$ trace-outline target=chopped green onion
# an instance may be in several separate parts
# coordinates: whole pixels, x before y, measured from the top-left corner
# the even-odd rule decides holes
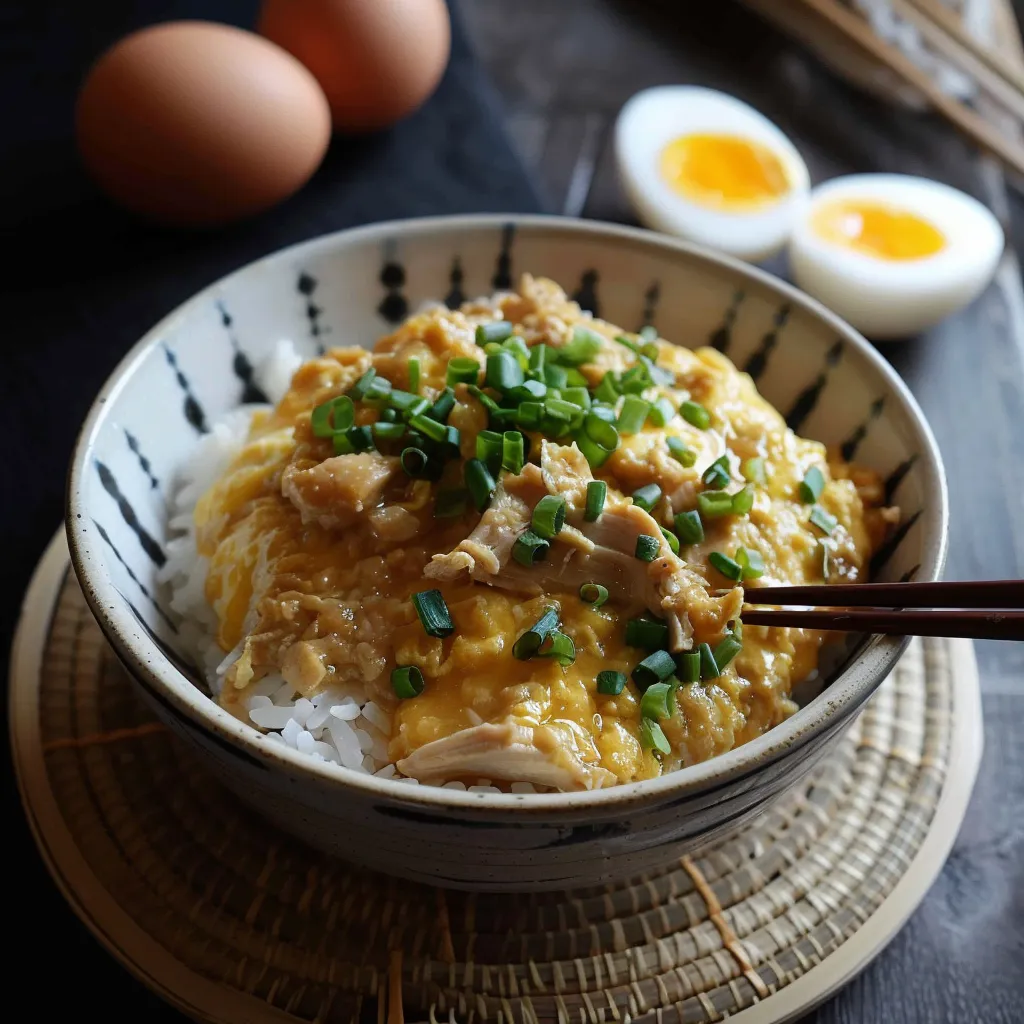
[[[489,355],[495,354],[502,351],[502,344],[498,342],[488,342],[483,346],[486,354]]]
[[[490,342],[502,342],[513,334],[513,326],[510,322],[502,320],[478,325],[475,332],[475,339],[477,344],[482,346]]]
[[[590,410],[592,402],[589,391],[584,387],[568,387],[563,389],[562,396],[565,400],[585,410]]]
[[[566,400],[549,397],[545,402],[545,410],[548,416],[571,423],[575,426],[582,424],[585,412],[582,408],[575,404]]]
[[[663,649],[652,653],[636,665],[632,672],[633,680],[641,690],[645,690],[652,684],[663,681],[675,673],[676,666],[672,655],[667,651]]]
[[[503,351],[507,352],[514,357],[524,371],[529,368],[530,350],[523,338],[519,336],[513,335],[504,342],[501,347]]]
[[[637,539],[634,553],[635,557],[644,562],[651,562],[656,558],[660,547],[660,542],[658,538],[650,535],[640,534]]]
[[[697,496],[697,506],[702,519],[709,519],[718,518],[732,513],[732,495],[724,491],[714,491],[710,490],[701,492]]]
[[[679,436],[668,436],[667,443],[671,456],[686,468],[691,468],[697,462],[697,452],[687,447]]]
[[[492,474],[497,472],[501,466],[503,435],[492,430],[482,430],[475,439],[475,454],[476,458],[486,464]]]
[[[315,407],[311,415],[311,429],[314,436],[321,438],[331,437],[337,432],[344,432],[352,426],[354,421],[354,406],[351,398],[343,394]]]
[[[641,338],[648,342],[657,341],[658,337],[659,337],[657,329],[651,324],[647,324],[642,327],[638,333]]]
[[[525,379],[524,371],[516,359],[511,353],[501,351],[492,355],[487,356],[486,371],[486,384],[500,391],[505,391],[523,384]]]
[[[606,587],[600,584],[594,583],[585,583],[580,587],[579,594],[580,598],[583,602],[596,608],[602,606],[609,599],[609,593]]]
[[[464,467],[464,480],[477,510],[481,512],[486,508],[496,487],[495,481],[485,464],[481,460],[473,458],[467,461]]]
[[[385,401],[393,389],[390,381],[377,374],[362,390],[362,398],[364,402],[371,404],[379,404]],[[358,380],[356,385],[349,389],[349,395],[355,399],[356,395],[352,393],[360,388]]]
[[[502,437],[501,460],[501,468],[516,475],[522,472],[525,460],[525,443],[523,434],[517,430],[503,431]]]
[[[730,620],[727,624],[727,632],[731,633],[742,644],[743,624],[741,619],[738,618],[734,620]]]
[[[640,740],[643,748],[657,751],[664,755],[671,754],[671,747],[660,725],[655,721],[649,718],[641,718],[639,729]]]
[[[542,657],[555,658],[564,669],[575,662],[576,652],[574,642],[568,635],[557,630],[553,630],[543,641],[537,654]]]
[[[477,360],[465,356],[451,359],[448,364],[446,372],[446,383],[450,388],[459,383],[476,384],[480,371],[480,366]]]
[[[409,390],[415,393],[419,392],[421,373],[421,368],[419,358],[410,358],[408,361],[408,368]]]
[[[759,578],[764,575],[765,567],[762,555],[755,549],[749,549],[745,547],[738,547],[735,553],[735,560],[741,567],[743,579]]]
[[[816,504],[812,508],[809,517],[809,521],[820,529],[827,535],[831,535],[838,525],[838,521],[836,517],[827,512],[822,506]]]
[[[519,563],[528,567],[546,559],[550,546],[549,542],[531,530],[527,530],[516,539],[512,549],[512,556]]]
[[[643,694],[640,704],[640,710],[643,718],[655,721],[671,717],[675,709],[675,703],[674,694],[675,686],[674,682],[658,682],[650,685]]]
[[[467,391],[481,403],[490,416],[494,416],[500,412],[499,407],[492,397],[488,395],[475,385],[468,385]]]
[[[557,629],[558,623],[558,613],[556,608],[549,607],[535,624],[518,638],[513,646],[513,656],[519,660],[526,660],[536,654],[545,638],[553,631]]]
[[[754,492],[750,486],[746,486],[732,495],[731,510],[733,514],[740,515],[745,515],[749,513],[752,508],[754,500]]]
[[[648,341],[641,346],[640,352],[643,356],[653,361],[657,359],[660,354],[659,346],[653,341]]]
[[[764,485],[767,479],[766,475],[765,462],[762,457],[752,457],[743,462],[741,468],[741,472],[745,480],[749,482]]]
[[[430,418],[439,422],[446,422],[449,415],[455,404],[455,394],[451,387],[446,387],[436,399],[433,404],[426,413]]]
[[[347,432],[339,431],[332,435],[333,453],[336,456],[355,453],[355,448],[347,436]]]
[[[529,351],[529,368],[531,372],[542,375],[545,367],[547,347],[542,343],[533,346]]]
[[[422,693],[425,685],[421,670],[415,666],[398,666],[391,673],[391,684],[396,695],[401,699],[406,699],[415,697]]]
[[[406,415],[413,415],[429,407],[429,402],[420,396],[404,390],[394,389],[388,394],[388,401],[390,405]]]
[[[421,433],[429,439],[438,443],[445,442],[447,435],[447,429],[445,425],[422,414],[412,415],[408,422],[409,427]]]
[[[594,402],[591,406],[590,413],[599,419],[614,425],[616,421],[617,417],[614,406],[606,403]]]
[[[662,497],[662,489],[656,484],[651,483],[634,491],[631,497],[634,504],[641,508],[645,511],[650,512]]]
[[[674,521],[675,531],[681,543],[687,545],[701,543],[705,536],[700,514],[696,509],[677,514]]]
[[[690,683],[699,682],[701,675],[701,657],[699,651],[682,653],[676,656],[679,676],[684,683]]]
[[[626,675],[622,672],[610,670],[604,670],[599,672],[596,678],[596,689],[599,694],[610,696],[616,696],[622,693],[627,681]]]
[[[373,424],[372,429],[375,436],[383,440],[396,440],[401,438],[406,432],[406,425],[402,423],[382,421],[378,421]]]
[[[602,515],[607,495],[607,483],[598,479],[589,482],[587,486],[584,519],[589,522],[595,521]]]
[[[688,400],[683,402],[680,408],[680,413],[685,421],[698,429],[705,430],[710,426],[710,414],[704,406],[691,400]]]
[[[594,399],[598,401],[606,402],[610,404],[614,404],[619,396],[619,390],[617,386],[615,375],[611,372],[606,372],[594,392]]]
[[[588,437],[603,448],[609,451],[613,451],[618,448],[620,441],[619,432],[613,424],[605,420],[596,410],[591,410],[584,419],[583,428]]]
[[[412,602],[424,630],[429,637],[443,638],[452,634],[455,628],[448,608],[440,591],[436,589],[425,591],[412,594]]]
[[[626,624],[625,635],[625,641],[627,645],[651,652],[664,648],[668,640],[668,626],[663,622],[645,617],[629,619]]]
[[[564,498],[556,495],[548,494],[539,500],[533,511],[531,525],[534,532],[542,538],[551,539],[559,534],[564,525],[566,513],[566,502]]]
[[[451,518],[461,516],[465,511],[468,505],[469,495],[468,491],[462,488],[438,490],[435,500],[434,513],[435,518]]]
[[[674,554],[678,555],[680,551],[680,542],[677,536],[666,528],[664,527],[660,527],[660,531]]]
[[[626,335],[617,335],[614,340],[638,355],[640,346]]]
[[[528,429],[535,429],[539,427],[541,419],[544,414],[544,403],[529,401],[521,403],[516,411],[516,420],[517,424]]]
[[[720,674],[742,649],[742,644],[734,635],[726,635],[716,646],[713,651],[713,655],[715,662]]]
[[[549,388],[563,388],[567,386],[568,382],[568,375],[566,369],[556,365],[548,364],[543,368],[544,382]]]
[[[716,678],[721,674],[714,656],[712,649],[708,643],[702,643],[699,647],[700,673],[701,679],[705,680]]]
[[[509,389],[506,393],[507,398],[513,402],[534,401],[544,399],[548,394],[548,388],[543,382],[527,378],[522,385]]]
[[[620,433],[625,434],[636,434],[642,429],[652,404],[636,395],[627,394],[618,417],[617,426]]]
[[[799,486],[799,493],[801,501],[806,504],[813,504],[818,500],[825,486],[825,478],[820,468],[812,465],[807,471]]]
[[[603,340],[602,336],[584,327],[578,325],[574,327],[572,340],[561,348],[554,351],[558,361],[564,365],[578,366],[591,361],[601,348]]]
[[[364,397],[377,375],[377,371],[371,366],[368,370],[363,373],[353,386],[349,389],[348,394],[353,400],[359,400]]]
[[[443,447],[447,449],[446,454],[453,458],[458,457],[461,453],[461,442],[460,431],[454,426],[449,425],[445,427],[446,435],[442,443]]]
[[[427,468],[428,456],[422,449],[410,446],[403,449],[400,455],[400,461],[403,469],[408,476],[415,478],[423,476]]]
[[[661,397],[655,401],[648,414],[648,418],[652,425],[656,427],[664,427],[673,419],[676,414],[676,410],[673,404],[667,398]]]
[[[722,575],[731,580],[738,581],[742,578],[742,568],[738,562],[718,551],[714,551],[709,554],[708,558],[711,565]]]
[[[708,487],[714,490],[719,490],[727,486],[730,480],[730,467],[728,454],[721,456],[708,466],[702,477],[702,482]]]
[[[370,450],[374,448],[373,436],[371,426],[367,425],[350,427],[345,433],[345,437],[351,446],[354,452],[360,452]]]
[[[394,423],[398,422],[398,416],[397,411],[389,407],[381,410],[379,414],[380,418],[379,422]]]
[[[639,396],[647,387],[651,386],[652,382],[648,372],[644,365],[632,367],[621,374],[617,382],[617,387],[622,394],[631,394]]]
[[[574,439],[579,449],[592,469],[596,469],[603,465],[611,455],[612,451],[595,441],[582,430],[574,434]]]

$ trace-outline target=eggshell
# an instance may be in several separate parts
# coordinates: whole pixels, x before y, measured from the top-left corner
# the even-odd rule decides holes
[[[265,0],[257,30],[296,56],[317,78],[329,100],[336,128],[357,131],[388,126],[418,108],[436,88],[447,64],[450,48],[450,22],[444,0]]]
[[[263,37],[228,26],[198,21],[181,21],[154,26],[127,36],[102,55],[90,71],[78,96],[76,130],[81,157],[100,186],[115,200],[134,211],[162,222],[191,226],[205,226],[231,221],[270,207],[299,189],[319,166],[330,140],[330,112],[324,93],[310,72],[295,58]]]

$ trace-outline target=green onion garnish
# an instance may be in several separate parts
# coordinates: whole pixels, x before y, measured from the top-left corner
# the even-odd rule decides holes
[[[584,519],[589,522],[595,521],[602,515],[607,495],[607,484],[600,480],[594,480],[589,482],[587,486]]]
[[[408,422],[409,427],[421,433],[432,441],[439,443],[444,442],[447,437],[447,427],[443,424],[422,414],[412,415]]]
[[[604,670],[599,672],[596,678],[596,689],[599,694],[610,696],[616,696],[622,693],[627,681],[626,675],[621,672],[610,670]]]
[[[730,480],[729,458],[727,454],[721,456],[708,466],[702,477],[702,482],[711,489],[720,490],[727,486]]]
[[[643,427],[651,407],[650,403],[636,395],[627,393],[618,417],[617,426],[620,434],[637,434]]]
[[[362,401],[372,405],[379,405],[384,403],[392,390],[392,382],[378,375],[373,377],[362,390]],[[359,382],[348,391],[351,397],[356,398],[355,392],[359,387]]]
[[[476,327],[475,336],[476,343],[482,346],[490,342],[502,342],[513,334],[513,325],[507,321],[496,321],[485,324],[481,324]]]
[[[732,513],[732,495],[724,491],[716,491],[708,490],[697,494],[697,506],[702,519],[709,519],[718,518]]]
[[[540,342],[529,349],[529,368],[531,372],[539,375],[543,375],[546,359],[547,346]]]
[[[716,646],[713,651],[713,656],[717,667],[720,674],[742,649],[742,644],[734,635],[726,635]]]
[[[663,681],[675,673],[676,666],[671,654],[667,651],[662,649],[649,655],[635,666],[632,672],[633,680],[641,690],[645,690],[652,684]]]
[[[620,443],[619,433],[613,423],[609,422],[595,409],[587,413],[583,422],[583,428],[587,436],[598,445],[610,452],[616,450]]]
[[[314,436],[321,438],[331,437],[337,432],[344,432],[352,426],[354,421],[354,406],[351,398],[343,394],[315,407],[311,415],[311,430]]]
[[[704,406],[691,400],[688,400],[683,402],[680,408],[680,413],[685,421],[698,429],[705,430],[710,426],[710,414]]]
[[[625,635],[625,641],[627,645],[651,652],[663,649],[668,641],[668,626],[663,622],[645,617],[629,619],[626,624]]]
[[[677,536],[666,528],[664,527],[659,527],[661,534],[665,539],[674,555],[678,555],[680,551],[680,542]]]
[[[686,545],[695,544],[703,542],[705,536],[700,514],[697,510],[678,513],[674,520],[675,531],[681,543]]]
[[[652,562],[657,556],[660,546],[660,542],[658,538],[650,535],[642,534],[637,537],[634,553],[635,557],[644,562]]]
[[[751,511],[754,500],[754,494],[753,489],[749,486],[745,486],[732,496],[731,510],[733,514],[740,515],[746,515]]]
[[[544,399],[548,394],[548,388],[544,383],[531,379],[527,379],[519,386],[509,389],[506,393],[506,397],[513,402],[536,401]]]
[[[762,555],[755,549],[749,549],[745,547],[738,547],[735,553],[735,560],[741,567],[743,579],[759,578],[764,575],[765,567]]]
[[[345,436],[355,453],[370,450],[374,448],[373,436],[371,426],[367,425],[350,427],[345,433]]]
[[[519,386],[524,383],[525,377],[523,370],[513,354],[503,351],[487,356],[486,371],[486,384],[500,391],[505,391]]]
[[[558,535],[564,526],[566,511],[566,502],[564,498],[556,495],[548,494],[540,499],[534,509],[531,522],[532,529],[539,536],[546,539],[550,539]]]
[[[346,432],[339,431],[332,435],[333,453],[336,456],[355,453],[355,449],[348,437]]]
[[[415,666],[397,666],[391,673],[391,684],[396,695],[401,699],[406,699],[415,697],[422,693],[425,685],[421,670]]]
[[[659,338],[657,329],[653,324],[647,324],[642,327],[639,332],[639,336],[648,342],[655,341]]]
[[[686,468],[690,468],[697,462],[697,453],[693,450],[687,447],[685,443],[677,436],[669,436],[666,442],[671,456]]]
[[[371,366],[365,373],[363,373],[353,386],[349,389],[348,394],[352,399],[357,400],[362,399],[377,375],[376,370]]]
[[[602,606],[609,599],[609,593],[606,587],[600,584],[594,583],[585,583],[580,587],[579,594],[580,598],[583,602],[596,608]]]
[[[461,442],[460,431],[454,426],[449,425],[445,427],[446,434],[442,446],[448,456],[454,458],[458,457],[461,453]]]
[[[415,478],[422,477],[426,472],[428,461],[428,455],[421,449],[411,446],[401,450],[400,459],[402,467],[408,476]]]
[[[729,579],[739,581],[742,577],[742,568],[738,562],[724,554],[717,551],[712,551],[708,557],[710,564],[724,576]]]
[[[646,749],[655,750],[664,755],[671,754],[671,747],[660,725],[655,721],[649,718],[641,718],[639,729],[640,744]]]
[[[454,392],[450,387],[446,387],[436,399],[433,404],[426,413],[430,418],[439,422],[446,422],[449,415],[455,404],[455,396]]]
[[[481,512],[486,508],[496,487],[495,481],[484,462],[476,458],[466,461],[464,468],[464,481],[469,491],[476,509]]]
[[[648,687],[641,698],[640,709],[643,718],[655,721],[671,717],[675,709],[675,701],[674,696],[675,686],[674,682],[655,682]]]
[[[645,366],[641,365],[632,367],[621,374],[617,382],[618,390],[624,394],[640,395],[652,382],[648,372]]]
[[[520,564],[528,567],[546,559],[550,546],[549,542],[531,530],[527,530],[516,539],[512,549],[512,557]]]
[[[825,477],[818,466],[810,466],[798,488],[801,501],[806,504],[813,504],[818,500],[825,486]]]
[[[492,418],[500,412],[499,407],[492,397],[485,393],[477,385],[469,385],[467,389],[469,393],[479,401],[487,411]]]
[[[428,636],[439,638],[447,637],[454,632],[454,626],[448,609],[440,590],[435,589],[412,594],[412,602],[424,630]]]
[[[592,403],[590,392],[584,387],[567,387],[562,390],[562,397],[567,401],[585,410],[590,410]]]
[[[543,370],[544,383],[550,388],[562,389],[568,385],[568,375],[566,369],[556,365],[546,364]]]
[[[633,492],[632,497],[633,503],[645,511],[650,512],[658,502],[662,496],[662,489],[656,484],[653,483],[640,488]]]
[[[523,338],[519,336],[513,335],[503,342],[501,346],[502,350],[512,354],[524,371],[529,368],[530,350]]]
[[[582,408],[575,404],[562,399],[548,397],[545,403],[545,411],[547,415],[572,424],[574,428],[582,424],[585,412]]]
[[[592,439],[584,430],[575,432],[574,439],[580,451],[584,456],[592,469],[599,469],[611,455],[612,451]]]
[[[673,404],[667,398],[661,397],[655,401],[649,412],[648,418],[654,427],[665,427],[673,419],[676,414],[676,410]]]
[[[546,636],[537,654],[542,657],[555,658],[564,669],[575,662],[576,652],[574,642],[568,635],[557,630],[553,630]]]
[[[410,392],[418,393],[419,391],[421,376],[421,368],[419,359],[414,357],[408,360],[408,366],[407,370],[408,374],[409,388]]]
[[[469,497],[468,491],[461,488],[440,490],[436,493],[434,512],[435,518],[449,518],[461,516],[465,512],[468,505]]]
[[[631,351],[638,354],[640,347],[639,345],[626,335],[618,335],[613,339],[618,343],[629,349]]]
[[[544,414],[544,405],[540,402],[527,401],[521,403],[516,411],[516,421],[519,425],[528,429],[535,429],[539,427],[541,419]]]
[[[702,643],[699,647],[700,673],[701,679],[707,680],[708,679],[716,678],[721,674],[709,643]]]
[[[836,517],[827,512],[822,506],[816,504],[812,508],[809,517],[809,521],[820,529],[827,535],[831,535],[838,525],[838,521]]]
[[[451,359],[448,364],[446,372],[446,383],[450,388],[459,383],[476,384],[480,371],[479,363],[473,358],[465,356]]]
[[[557,361],[567,366],[578,366],[591,361],[600,350],[603,340],[602,336],[584,327],[578,325],[574,327],[572,340],[561,348],[555,350]]]
[[[753,457],[744,461],[741,466],[741,472],[745,480],[749,482],[764,485],[766,482],[766,475],[765,462],[762,457]]]
[[[421,397],[410,392],[398,389],[393,389],[388,396],[388,401],[391,406],[401,412],[408,413],[422,400]]]
[[[503,435],[492,430],[482,430],[475,439],[475,452],[476,458],[485,463],[493,474],[500,469],[502,456]]]
[[[536,654],[545,638],[553,631],[557,629],[558,623],[558,616],[557,609],[549,607],[535,624],[518,638],[513,646],[513,656],[519,660],[526,660]]]
[[[685,683],[690,683],[699,682],[701,675],[701,657],[699,651],[682,653],[676,656],[676,660],[678,667],[678,674],[681,680]]]
[[[398,422],[399,417],[396,410],[389,407],[380,410],[379,415],[380,419],[379,422],[394,423]]]
[[[405,424],[396,422],[378,421],[372,425],[373,434],[378,438],[384,440],[396,440],[401,438],[405,433],[407,428]]]
[[[525,446],[523,434],[517,430],[504,431],[502,435],[501,458],[501,468],[515,475],[521,473],[525,462]]]
[[[619,392],[616,381],[615,375],[611,372],[606,372],[595,391],[593,396],[595,400],[605,402],[610,404],[614,404],[619,396]]]

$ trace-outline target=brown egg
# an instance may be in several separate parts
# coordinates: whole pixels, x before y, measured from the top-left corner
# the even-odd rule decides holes
[[[202,227],[230,221],[262,210],[291,195],[309,179],[322,160],[330,139],[330,112],[324,93],[308,70],[291,55],[260,36],[232,27],[197,20],[160,24],[125,37],[104,54],[91,69],[80,92],[76,113],[76,132],[82,159],[98,183],[112,198],[132,210],[162,222]]]
[[[388,126],[418,108],[436,88],[447,63],[450,46],[450,23],[444,0],[265,0],[257,30],[293,54],[309,68],[320,83],[329,100],[336,129],[356,131]]]

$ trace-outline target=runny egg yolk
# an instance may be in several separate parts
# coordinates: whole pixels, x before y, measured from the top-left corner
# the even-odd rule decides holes
[[[676,138],[663,149],[660,162],[662,176],[672,188],[702,205],[720,208],[763,206],[776,202],[789,191],[790,185],[783,163],[773,151],[761,143],[735,135],[708,133],[693,133]]]
[[[931,223],[911,212],[872,199],[844,199],[822,204],[812,213],[811,228],[823,239],[833,244],[854,250],[881,260],[904,261],[919,259],[934,255],[945,247],[946,239],[942,232]]]

